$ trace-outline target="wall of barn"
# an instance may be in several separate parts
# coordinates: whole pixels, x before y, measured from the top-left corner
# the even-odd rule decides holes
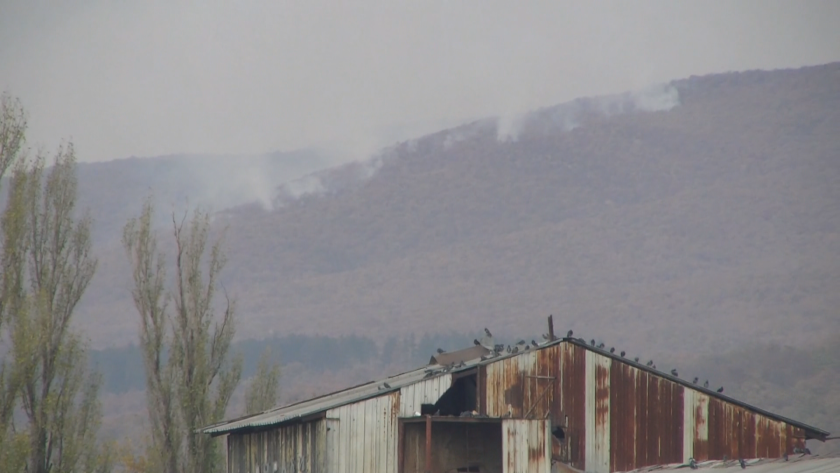
[[[579,469],[595,472],[623,471],[650,465],[686,462],[692,456],[698,460],[732,458],[778,457],[798,446],[804,448],[804,432],[800,429],[674,382],[668,379],[572,343],[561,343],[481,366],[478,373],[479,411],[490,416],[538,419],[549,418],[553,428],[561,427],[563,439],[551,438],[552,457]]]
[[[326,424],[323,420],[278,427],[265,431],[242,434],[232,434],[228,436],[228,449],[227,460],[229,473],[272,473],[323,472],[327,471],[325,450],[326,436]]]
[[[400,402],[399,417],[412,417],[416,413],[421,411],[421,404],[433,404],[451,387],[452,381],[452,377],[450,373],[432,378],[426,379],[410,385],[400,388]]]
[[[551,469],[551,459],[546,453],[550,451],[551,436],[550,429],[550,421],[546,419],[533,420],[507,419],[502,422],[502,445],[504,473],[549,473]]]
[[[397,470],[398,430],[397,414],[400,408],[400,391],[384,394],[384,395],[328,410],[326,416],[330,426],[330,439],[335,439],[327,446],[329,450],[328,467],[329,473],[391,473]]]

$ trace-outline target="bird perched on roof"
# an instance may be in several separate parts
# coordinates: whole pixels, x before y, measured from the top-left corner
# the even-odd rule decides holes
[[[638,363],[639,361],[639,357],[634,357],[634,362]]]
[[[623,357],[625,356],[626,352],[622,350],[620,353],[620,356]]]
[[[539,346],[537,342],[536,341],[532,339],[531,342],[531,343],[535,348]]]
[[[437,352],[438,354],[442,354],[445,353],[445,350],[441,349],[442,348],[437,348]]]
[[[507,345],[506,350],[507,353],[511,353],[511,346],[509,345]]]
[[[546,340],[550,340],[550,335],[546,333],[543,333],[542,336],[543,339]]]
[[[654,361],[650,360],[645,364],[649,367],[653,366],[653,362]]]
[[[492,337],[492,333],[489,330],[489,329],[485,327],[484,329],[486,336],[491,337]]]
[[[387,382],[384,382],[383,385],[384,388],[389,389],[391,388],[391,384],[390,386]]]
[[[725,390],[724,389],[721,385],[721,387],[717,389],[718,394],[719,393],[721,393]]]
[[[524,339],[520,339],[517,343],[517,345],[523,345],[527,344],[525,340]]]
[[[672,375],[676,377],[678,377],[679,376],[677,371],[676,369],[672,369],[671,372]]]
[[[704,388],[708,388],[709,386],[709,382],[710,381],[706,380],[703,385]]]
[[[596,344],[594,339],[591,339],[590,341],[590,345],[595,346]]]
[[[482,344],[481,343],[478,339],[474,339],[474,345],[478,346]]]
[[[613,347],[611,347],[609,351],[611,354],[615,352],[615,348]]]
[[[567,338],[571,338],[573,335],[573,330],[569,330],[567,333]]]
[[[601,349],[605,348],[605,344],[602,342],[598,344],[597,348]]]
[[[693,384],[697,384],[699,380],[699,378],[698,377],[694,377],[693,381],[692,382]]]
[[[512,348],[511,353],[515,353],[514,354],[519,352],[519,348],[518,345],[513,347]]]

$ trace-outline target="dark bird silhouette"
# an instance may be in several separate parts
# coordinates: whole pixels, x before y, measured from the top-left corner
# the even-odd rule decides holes
[[[638,363],[639,361],[639,357],[634,357],[634,362]]]
[[[605,348],[605,344],[602,342],[598,344],[597,348],[601,349]]]
[[[654,361],[650,360],[645,364],[649,367],[652,367],[653,366],[653,362]]]
[[[721,387],[717,389],[718,394],[719,393],[721,393],[725,390],[724,389],[721,385]]]
[[[384,388],[389,389],[391,388],[391,384],[390,386],[386,381],[385,383],[383,383]]]
[[[567,338],[571,338],[573,335],[573,330],[569,330],[567,333]]]
[[[478,346],[482,344],[481,343],[478,339],[474,339],[474,345]]]
[[[511,350],[511,354],[512,353],[514,354],[519,352],[519,348],[518,346],[514,346]]]
[[[710,381],[706,380],[703,385],[704,388],[708,388],[709,386],[709,382]]]
[[[522,339],[517,342],[517,345],[525,345],[526,343],[527,342],[523,339]]]
[[[507,353],[511,353],[511,346],[509,345],[507,345],[506,350]]]
[[[445,353],[445,350],[441,349],[442,348],[437,348],[437,352],[438,354],[442,354]]]
[[[692,384],[697,384],[699,380],[699,378],[697,377],[695,377],[692,382],[694,383]]]
[[[542,338],[545,340],[550,340],[550,335],[546,333],[544,333],[543,335],[542,333]]]
[[[595,346],[596,344],[594,339],[591,339],[590,341],[590,345]]]
[[[492,333],[489,330],[489,329],[485,327],[484,329],[486,336],[491,337],[492,337]]]
[[[746,463],[744,459],[740,459],[738,460],[741,468],[744,469],[747,467]]]
[[[657,366],[654,364],[652,368],[655,370],[657,369]]]
[[[535,348],[539,346],[537,342],[536,341],[532,339],[531,343]]]
[[[625,356],[626,352],[622,350],[620,353],[620,356],[623,357]]]
[[[696,461],[693,457],[689,459],[689,465],[690,469],[694,470],[698,468]]]
[[[677,371],[676,369],[672,369],[671,372],[672,375],[676,377],[678,377],[679,376]]]
[[[613,347],[611,347],[609,351],[611,354],[615,352],[615,348]]]

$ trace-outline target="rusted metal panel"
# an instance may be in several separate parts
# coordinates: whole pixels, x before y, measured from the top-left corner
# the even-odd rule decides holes
[[[551,468],[550,420],[535,420],[507,419],[502,422],[503,473],[549,473]]]
[[[392,392],[378,397],[343,406],[327,411],[327,419],[338,420],[339,432],[335,437],[338,441],[338,446],[330,449],[332,453],[337,453],[337,459],[330,459],[329,464],[338,465],[337,471],[341,473],[392,472],[397,470],[397,415],[400,405],[400,392]]]
[[[585,408],[586,392],[586,354],[589,350],[574,344],[560,344],[559,349],[559,361],[560,371],[558,375],[559,381],[552,405],[554,425],[564,426],[565,441],[559,442],[558,455],[560,460],[578,469],[584,469],[586,450],[585,426],[586,412]]]
[[[631,469],[637,464],[637,443],[639,436],[640,418],[645,412],[639,413],[638,384],[639,371],[623,363],[612,363],[610,374],[610,463],[611,471],[619,471]]]
[[[400,388],[399,404],[399,417],[410,417],[421,411],[421,404],[433,404],[451,387],[452,381],[451,373],[440,376],[431,378]]]
[[[586,471],[598,473],[608,473],[610,469],[610,371],[612,360],[591,351],[586,351],[586,398],[585,402],[586,420],[586,435],[587,443],[585,466]]]

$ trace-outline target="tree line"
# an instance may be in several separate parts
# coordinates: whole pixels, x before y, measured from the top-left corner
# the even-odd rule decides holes
[[[438,347],[448,350],[464,348],[472,344],[473,335],[460,333],[426,334],[421,337],[408,336],[400,337],[392,336],[380,341],[370,337],[354,335],[332,337],[323,335],[290,334],[258,340],[248,339],[233,342],[231,350],[243,356],[242,379],[249,379],[257,374],[260,357],[268,350],[276,360],[281,360],[283,364],[299,363],[307,372],[335,371],[363,364],[418,366],[427,363]],[[145,389],[144,366],[140,347],[136,345],[90,350],[90,367],[102,374],[102,388],[105,393],[120,393]]]
[[[115,445],[99,439],[101,374],[90,368],[87,341],[73,323],[75,309],[98,267],[91,240],[92,220],[89,214],[77,209],[78,187],[75,150],[71,142],[64,143],[50,156],[26,147],[27,115],[19,100],[4,92],[0,97],[0,181],[8,185],[6,205],[0,217],[0,355],[0,471],[43,473],[109,472],[116,468]],[[132,294],[140,327],[137,346],[142,362],[150,427],[145,444],[126,468],[149,472],[210,472],[222,470],[217,441],[194,432],[199,428],[220,421],[242,376],[242,356],[231,353],[236,320],[236,302],[218,282],[226,261],[222,238],[210,238],[210,215],[198,210],[172,218],[171,232],[163,238],[152,225],[155,212],[150,198],[125,226],[123,244],[132,268]],[[261,410],[276,403],[279,367],[267,350],[246,393],[248,409]]]

